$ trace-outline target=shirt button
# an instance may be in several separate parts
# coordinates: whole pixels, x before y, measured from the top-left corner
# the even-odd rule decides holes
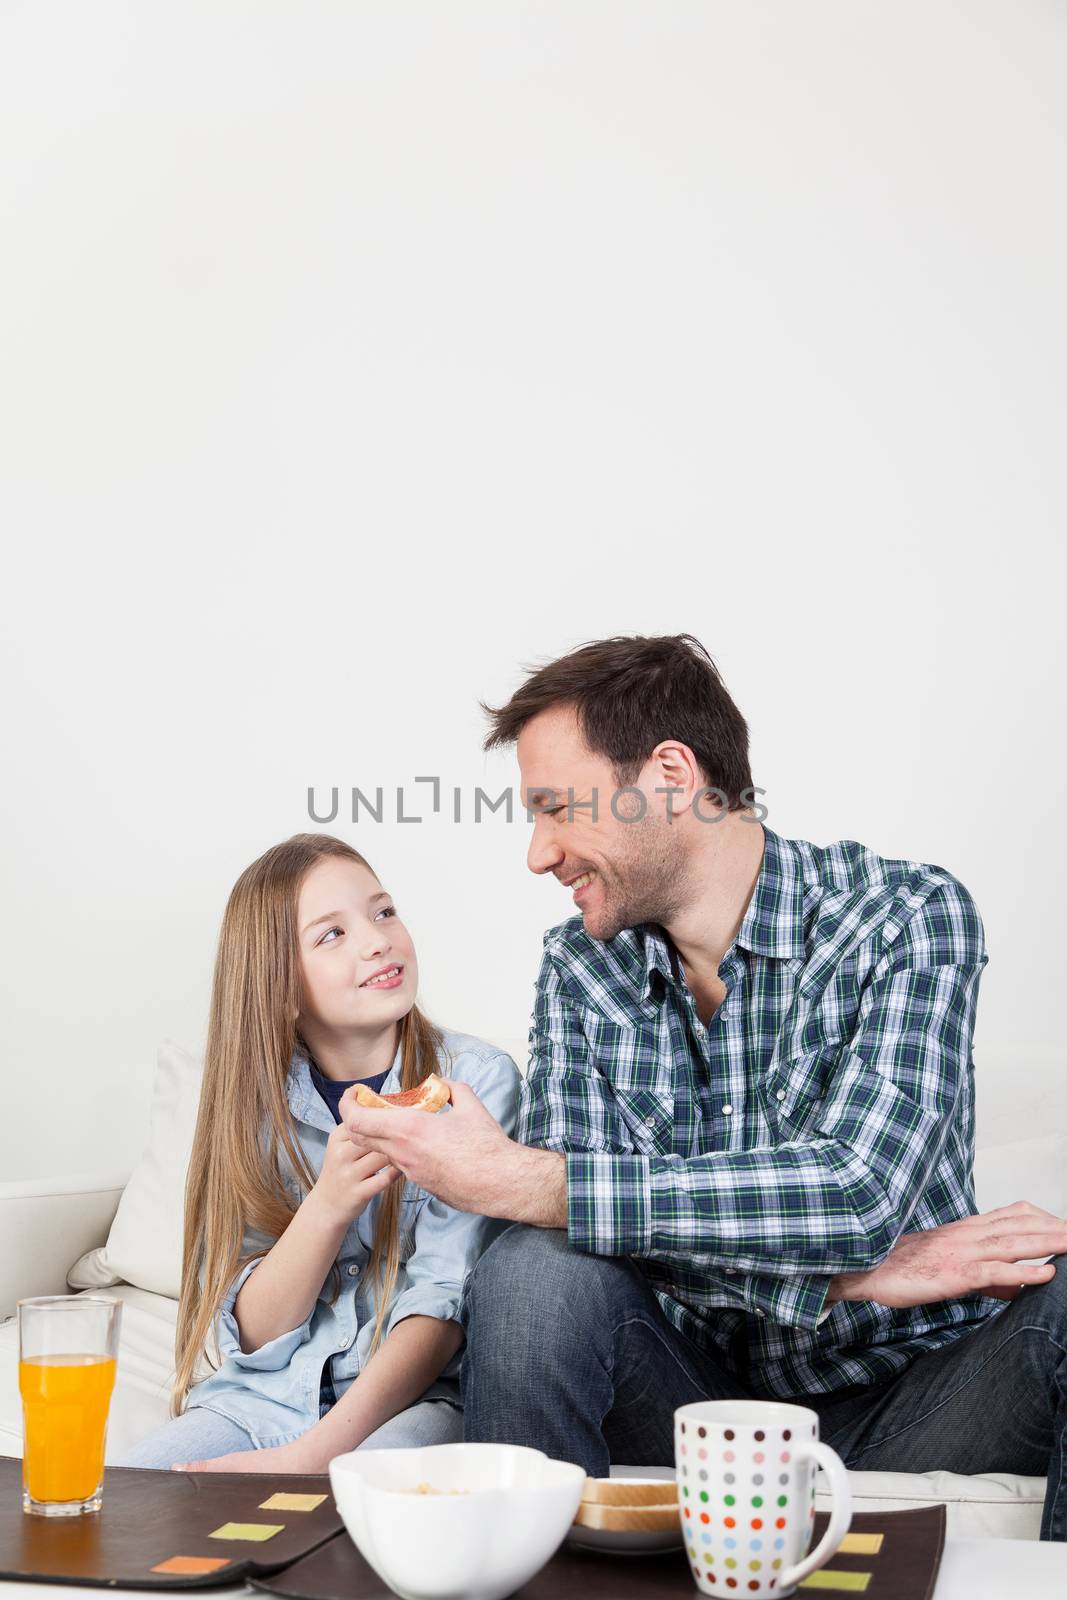
[[[645,1118],[645,1126],[652,1128],[655,1124],[655,1118],[652,1114]]]
[[[732,1114],[733,1109],[732,1104],[726,1103],[722,1108],[722,1114],[727,1116]]]
[[[351,1277],[357,1276],[359,1269],[357,1264],[351,1264],[348,1268],[348,1275]]]
[[[778,1101],[783,1101],[786,1097],[786,1091],[780,1088],[776,1093],[776,1097]]]

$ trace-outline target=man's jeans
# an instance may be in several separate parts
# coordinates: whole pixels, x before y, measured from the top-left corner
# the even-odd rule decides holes
[[[640,1269],[628,1258],[601,1258],[573,1251],[564,1232],[513,1225],[489,1246],[469,1279],[462,1314],[468,1338],[462,1373],[465,1440],[525,1444],[582,1465],[591,1476],[606,1476],[610,1461],[640,1465],[673,1463],[673,1410],[693,1400],[749,1397],[751,1392],[668,1322]],[[903,1373],[881,1384],[835,1396],[790,1397],[820,1413],[820,1434],[852,1469],[915,1472],[943,1469],[966,1474],[992,1472],[1049,1476],[1040,1537],[1067,1542],[1067,1257],[1059,1257],[1052,1281],[1029,1287],[987,1323],[938,1351],[917,1357]]]

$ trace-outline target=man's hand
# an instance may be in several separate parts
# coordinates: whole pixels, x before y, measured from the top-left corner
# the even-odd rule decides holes
[[[452,1109],[432,1114],[412,1108],[377,1109],[360,1106],[351,1088],[340,1098],[339,1109],[347,1136],[358,1152],[377,1152],[413,1182],[456,1209],[477,1214],[502,1215],[487,1208],[487,1202],[502,1186],[501,1180],[520,1148],[510,1139],[467,1083],[451,1079]]]
[[[1025,1286],[1047,1282],[1056,1274],[1054,1264],[1021,1265],[1037,1257],[1067,1253],[1067,1222],[1022,1200],[1011,1205],[925,1231],[902,1235],[886,1259],[868,1272],[838,1275],[832,1280],[827,1300],[872,1301],[891,1307],[908,1307],[980,1293],[1011,1301]]]
[[[346,1134],[358,1150],[378,1152],[412,1181],[455,1209],[474,1214],[549,1228],[567,1228],[568,1215],[565,1160],[559,1153],[522,1145],[511,1139],[466,1083],[451,1079],[452,1107],[436,1114],[410,1108],[361,1108],[350,1089],[341,1098],[339,1107]]]

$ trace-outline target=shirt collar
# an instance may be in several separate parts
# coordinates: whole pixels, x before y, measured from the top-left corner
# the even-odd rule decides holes
[[[737,936],[737,944],[760,955],[782,958],[804,957],[806,949],[805,924],[805,885],[800,861],[792,843],[764,827],[764,854],[760,873]]]
[[[645,924],[639,930],[642,937],[645,968],[641,999],[644,1005],[654,1004],[662,997],[662,984],[657,979],[672,983],[676,981],[673,947],[661,926],[654,924]]]
[[[761,869],[735,941],[738,946],[763,956],[785,959],[803,957],[806,951],[805,922],[805,883],[800,862],[792,843],[763,826],[764,850]],[[641,929],[645,966],[642,1000],[646,1004],[659,998],[661,994],[655,975],[671,983],[678,981],[673,946],[663,928],[647,923]]]

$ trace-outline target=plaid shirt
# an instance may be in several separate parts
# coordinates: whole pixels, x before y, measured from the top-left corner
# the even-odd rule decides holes
[[[566,1154],[569,1241],[581,1252],[636,1257],[671,1323],[759,1393],[787,1398],[879,1382],[904,1368],[916,1355],[954,1341],[1004,1305],[978,1295],[903,1310],[864,1302],[823,1304],[833,1274],[866,1270],[883,1260],[900,1235],[974,1214],[972,1039],[980,973],[987,960],[980,916],[964,886],[943,868],[881,857],[852,840],[819,847],[765,830],[764,862],[741,927],[718,969],[727,993],[707,1028],[701,1023],[677,954],[662,928],[646,924],[601,943],[589,937],[579,916],[546,933],[520,1113],[519,1140]]]

